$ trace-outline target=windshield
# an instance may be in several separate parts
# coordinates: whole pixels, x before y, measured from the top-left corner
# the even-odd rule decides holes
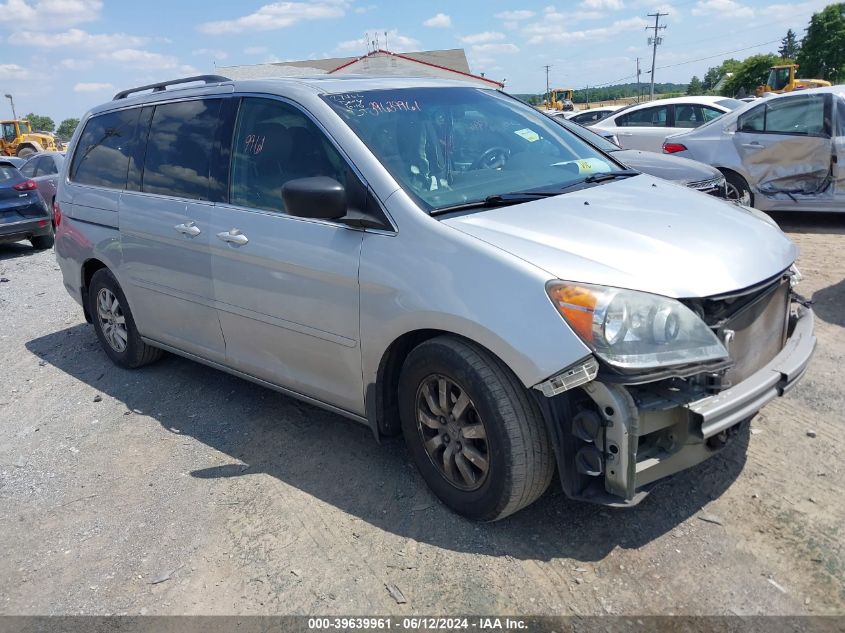
[[[562,117],[554,116],[553,120],[580,138],[595,146],[600,150],[607,153],[611,153],[622,149],[592,129],[585,127],[567,120]]]
[[[492,90],[463,87],[382,90],[324,95],[325,99],[363,141],[400,184],[429,212],[517,191],[563,188],[583,180],[592,174],[619,170],[619,165],[548,117],[517,100]]]
[[[772,68],[767,81],[767,85],[773,90],[781,90],[788,84],[789,78],[789,68]]]

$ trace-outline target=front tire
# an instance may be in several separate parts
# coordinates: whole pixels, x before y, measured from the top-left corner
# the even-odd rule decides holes
[[[113,274],[107,269],[103,268],[94,273],[88,289],[88,310],[93,322],[95,331],[105,352],[115,364],[125,368],[137,368],[155,361],[163,356],[163,350],[145,344],[139,334],[124,294]]]
[[[554,472],[554,458],[542,416],[536,404],[513,373],[489,352],[469,342],[446,335],[422,343],[409,354],[403,366],[399,387],[400,413],[404,438],[414,461],[422,476],[437,497],[454,511],[472,519],[490,521],[501,519],[527,506],[539,498],[549,486]]]

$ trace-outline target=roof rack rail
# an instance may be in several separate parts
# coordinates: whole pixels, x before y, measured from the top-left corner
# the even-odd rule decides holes
[[[129,89],[119,92],[113,97],[113,100],[123,99],[134,93],[150,90],[157,92],[165,91],[168,86],[197,82],[203,82],[206,84],[226,82],[232,81],[231,79],[220,75],[200,75],[190,77],[167,81],[151,84]]]

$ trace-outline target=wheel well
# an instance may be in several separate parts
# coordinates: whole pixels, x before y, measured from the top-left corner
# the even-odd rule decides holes
[[[83,311],[87,322],[92,323],[92,317],[89,313],[87,305],[88,290],[92,277],[97,271],[107,267],[104,263],[96,259],[89,259],[82,265],[82,281],[81,294],[83,302]]]
[[[745,184],[749,191],[752,197],[752,203],[753,201],[754,193],[747,179],[743,175],[736,171],[731,169],[722,167],[716,168],[727,178],[730,176],[740,179]]]

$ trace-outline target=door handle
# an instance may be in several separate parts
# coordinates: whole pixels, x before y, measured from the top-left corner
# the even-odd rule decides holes
[[[196,226],[194,222],[185,223],[179,224],[174,227],[177,231],[190,237],[194,237],[200,234],[201,230]]]
[[[227,232],[221,232],[217,234],[217,237],[223,241],[231,244],[235,246],[241,246],[246,245],[249,241],[247,237],[241,233],[239,229],[234,228]]]
[[[631,136],[634,134],[630,132],[618,132],[617,134],[620,136]]]
[[[762,144],[758,142],[752,142],[748,143],[742,143],[741,146],[746,148],[757,149],[763,148]]]

